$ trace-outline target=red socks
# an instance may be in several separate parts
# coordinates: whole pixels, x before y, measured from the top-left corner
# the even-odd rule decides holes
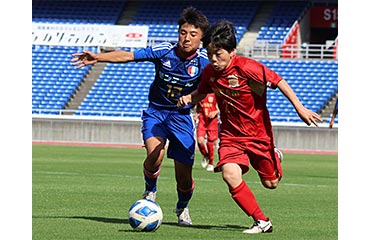
[[[207,153],[206,147],[204,143],[200,143],[199,142],[198,147],[200,151],[203,156],[208,156]]]
[[[262,220],[266,221],[267,219],[260,208],[254,196],[253,192],[252,192],[244,181],[242,181],[240,185],[239,185],[233,189],[230,189],[230,192],[233,199],[239,206],[248,216],[252,216],[254,220]]]
[[[215,149],[214,145],[214,141],[207,141],[207,144],[206,142],[208,151],[209,164],[212,165],[213,165],[214,161],[214,149]]]
[[[212,141],[207,141],[206,144],[202,143],[198,144],[198,147],[203,156],[207,156],[209,161],[209,164],[212,165],[213,165],[214,161],[214,149],[215,151],[214,142]],[[208,148],[208,152],[207,154],[207,150]],[[206,147],[207,145],[207,149]]]

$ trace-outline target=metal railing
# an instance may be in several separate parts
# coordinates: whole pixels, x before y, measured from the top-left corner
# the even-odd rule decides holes
[[[260,40],[256,40],[252,48],[247,48],[244,53],[244,55],[256,58],[273,58],[277,59],[281,58],[298,59],[337,59],[337,50],[334,45],[312,44],[303,44],[299,45],[295,44],[290,44],[272,43],[268,41]]]

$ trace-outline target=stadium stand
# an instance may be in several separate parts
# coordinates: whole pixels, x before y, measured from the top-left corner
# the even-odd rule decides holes
[[[93,0],[79,1],[57,0],[59,1],[36,0],[32,0],[32,21],[37,23],[78,24],[115,24],[124,8],[126,1],[124,0],[117,1],[111,0],[99,1]]]
[[[81,51],[81,48],[76,47],[44,46],[32,46],[32,114],[60,114],[62,110],[78,87],[86,74],[90,68],[90,66],[84,69],[75,69],[66,59],[70,58],[71,54],[77,51]],[[96,51],[96,47],[92,48],[88,48],[87,50]]]
[[[337,61],[327,61],[287,60],[270,60],[262,59],[261,62],[281,75],[290,85],[294,90],[301,101],[305,106],[316,112],[320,112],[326,105],[330,101],[335,97],[338,91],[338,75],[337,70],[338,68]],[[300,120],[293,107],[283,95],[280,91],[275,91],[268,89],[267,95],[268,103],[267,105],[271,114],[272,121],[290,121],[294,122]]]
[[[148,102],[147,97],[149,87],[154,78],[154,70],[151,63],[112,64],[108,63],[85,98],[75,111],[76,115],[96,116],[139,117]],[[62,114],[71,99],[78,91],[79,87],[92,68],[86,67],[78,70],[71,66],[69,61],[72,53],[82,51],[80,47],[54,46],[38,46],[32,45],[32,114]],[[209,18],[211,23],[221,18],[230,20],[236,23],[239,41],[245,34],[257,11],[262,5],[264,1],[247,1],[234,4],[229,1],[221,1],[216,4],[210,4],[204,1],[172,1],[170,7],[167,1],[142,1],[129,25],[149,25],[149,38],[172,39],[177,38],[177,21],[180,10],[189,5],[193,5],[204,12]],[[285,78],[296,92],[304,105],[319,113],[331,102],[335,101],[338,91],[338,64],[336,60],[258,59]],[[33,15],[31,20],[35,23],[102,24],[115,24],[124,12],[127,1],[47,1],[35,0],[32,4]],[[279,40],[284,39],[295,21],[307,7],[307,2],[295,2],[278,1],[271,15],[260,30],[258,35],[258,39]],[[293,122],[298,121],[298,117],[292,107],[279,91],[268,90],[268,107],[273,121],[282,122]],[[98,51],[98,47],[83,48],[94,52]]]
[[[282,43],[287,36],[294,23],[301,15],[309,5],[309,3],[304,1],[278,1],[274,8],[271,14],[263,26],[261,27],[256,40],[266,40],[272,43]]]
[[[139,117],[142,109],[143,109],[147,106],[148,102],[147,98],[150,84],[154,79],[154,69],[151,63],[143,62],[141,63],[128,63],[124,65],[116,64],[108,64],[85,99],[79,107],[76,114],[81,115],[115,116],[130,117]]]
[[[235,24],[237,31],[237,40],[240,40],[255,16],[257,10],[260,6],[260,2],[256,1],[242,1],[237,3],[233,3],[226,1],[218,1],[217,4],[210,4],[206,1],[171,1],[171,5],[168,1],[142,1],[142,2],[130,25],[148,25],[150,28],[149,33],[149,37],[156,37],[161,38],[165,37],[170,38],[177,38],[177,21],[182,9],[188,6],[195,6],[206,15],[211,23],[223,18],[230,20]],[[157,9],[154,12],[153,9]]]

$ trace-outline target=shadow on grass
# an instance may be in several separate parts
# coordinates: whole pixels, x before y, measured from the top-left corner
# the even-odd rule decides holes
[[[32,216],[32,218],[52,218],[59,219],[57,218],[72,219],[80,219],[93,221],[106,223],[121,224],[129,224],[129,223],[128,219],[112,218],[101,217],[87,216]],[[190,226],[180,226],[175,222],[163,222],[162,225],[164,225],[182,228],[187,228],[206,229],[225,230],[229,230],[229,231],[245,229],[245,227],[237,225],[210,225],[194,224]],[[132,230],[120,230],[120,232],[132,232]]]

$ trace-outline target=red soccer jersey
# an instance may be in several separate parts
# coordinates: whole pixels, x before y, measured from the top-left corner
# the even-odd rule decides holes
[[[276,89],[279,81],[283,78],[264,65],[252,59],[238,56],[234,56],[228,68],[221,72],[217,72],[208,64],[204,70],[198,90],[201,93],[206,93],[215,92],[218,106],[220,111],[221,124],[220,138],[245,137],[263,140],[269,142],[272,137],[272,128],[270,118],[266,104],[266,95],[267,87]]]
[[[205,129],[203,130],[218,130],[218,118],[217,114],[216,116],[212,118],[208,117],[211,112],[217,111],[217,105],[216,98],[214,93],[210,93],[201,101],[197,104],[197,111],[199,114],[199,123],[198,127],[203,128]]]

